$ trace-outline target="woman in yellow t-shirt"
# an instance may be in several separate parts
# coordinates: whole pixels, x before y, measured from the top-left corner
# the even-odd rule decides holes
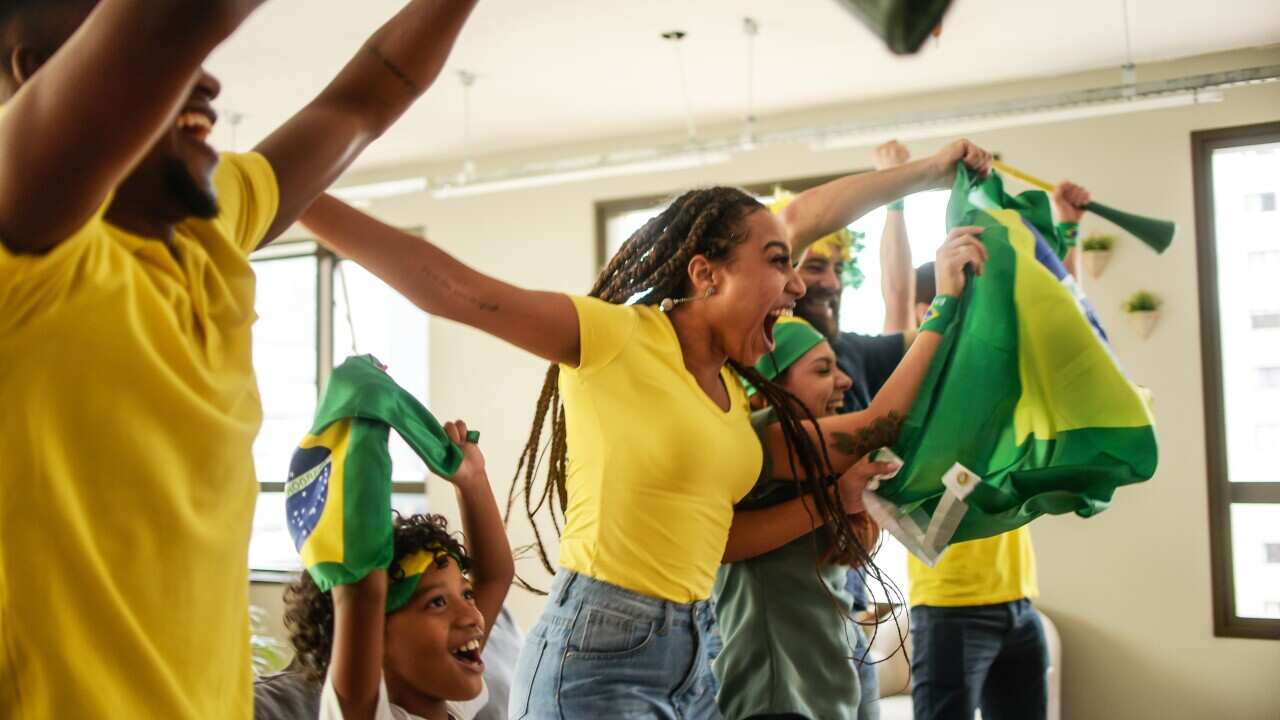
[[[536,464],[546,412],[553,413],[548,483],[535,493],[530,466],[524,472],[526,501],[532,508],[549,501],[564,513],[560,566],[546,608],[522,652],[511,700],[512,718],[669,716],[715,718],[714,686],[704,646],[714,624],[708,601],[718,564],[767,552],[825,525],[836,547],[865,556],[841,498],[853,498],[874,472],[793,412],[778,388],[758,374],[752,365],[773,347],[773,325],[805,291],[792,263],[794,231],[741,190],[719,187],[686,192],[636,233],[608,265],[588,298],[520,289],[472,270],[424,240],[383,224],[329,197],[316,202],[303,220],[324,243],[365,266],[426,311],[488,332],[552,362],[523,462]],[[738,377],[745,377],[782,412],[766,438],[780,473],[806,481],[807,494],[766,509],[735,514],[733,508],[760,476],[763,454]],[[990,154],[960,140],[930,159],[858,181],[859,201],[870,207],[919,188],[946,185],[959,160],[984,171]],[[903,362],[897,402],[878,406],[879,413],[908,407],[937,343],[918,342]],[[981,264],[985,256],[978,240],[967,236],[951,244],[958,266]],[[840,432],[855,431],[875,418],[867,413],[845,416]],[[795,207],[821,208],[822,193],[796,202]],[[828,479],[844,473],[835,489]]]

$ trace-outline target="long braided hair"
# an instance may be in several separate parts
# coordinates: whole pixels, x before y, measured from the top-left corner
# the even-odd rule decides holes
[[[738,188],[714,187],[687,191],[635,232],[623,245],[599,276],[588,295],[615,304],[624,304],[640,295],[639,304],[656,305],[663,299],[684,297],[689,293],[688,263],[699,254],[714,262],[727,260],[735,247],[744,241],[743,220],[753,212],[768,211],[758,200]],[[803,480],[830,540],[830,559],[852,565],[870,565],[870,537],[864,524],[857,527],[842,510],[838,489],[831,494],[831,464],[820,428],[816,444],[802,423],[807,420],[817,429],[816,418],[785,389],[767,380],[753,368],[730,360],[729,367],[752,384],[776,411],[789,452],[792,475]],[[523,450],[509,494],[504,519],[509,523],[518,491],[523,493],[526,516],[533,530],[537,554],[548,573],[555,573],[535,518],[546,508],[558,536],[568,503],[566,487],[567,453],[565,416],[558,385],[559,367],[552,363],[546,374],[527,443]],[[549,454],[546,478],[540,487],[535,487],[535,475],[544,452]],[[543,433],[549,415],[551,430],[548,446],[543,450]],[[543,594],[522,579],[518,581],[526,590]]]

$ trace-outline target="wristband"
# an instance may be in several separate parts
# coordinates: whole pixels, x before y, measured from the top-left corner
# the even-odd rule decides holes
[[[935,332],[941,335],[947,331],[955,319],[958,308],[958,298],[951,296],[940,295],[935,297],[925,316],[919,328],[919,332]]]
[[[902,212],[905,206],[904,199],[900,198],[886,205],[886,209],[890,211],[895,211]]]
[[[1061,222],[1056,225],[1057,233],[1062,241],[1069,247],[1074,247],[1078,244],[1079,236],[1079,227],[1078,223],[1072,222]]]

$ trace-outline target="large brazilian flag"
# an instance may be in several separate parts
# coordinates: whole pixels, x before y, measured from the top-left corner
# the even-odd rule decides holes
[[[974,225],[984,227],[981,237],[990,257],[981,276],[972,277],[959,304],[957,319],[945,335],[893,451],[905,462],[899,474],[866,496],[870,513],[922,560],[932,565],[948,544],[993,536],[1019,527],[1046,513],[1092,516],[1108,508],[1117,487],[1150,479],[1157,466],[1157,445],[1147,395],[1124,374],[1095,315],[1061,260],[1067,249],[1054,234],[1049,197],[1040,189],[1009,196],[998,173],[976,182],[961,165],[947,210],[947,227]]]

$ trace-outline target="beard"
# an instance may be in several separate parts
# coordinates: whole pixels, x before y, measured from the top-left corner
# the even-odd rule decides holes
[[[815,289],[810,290],[796,302],[795,314],[808,322],[828,339],[834,338],[839,333],[839,314],[841,293]]]
[[[215,194],[196,180],[183,162],[174,158],[166,165],[165,176],[166,187],[178,201],[189,217],[207,220],[215,218],[219,213],[218,201]]]

